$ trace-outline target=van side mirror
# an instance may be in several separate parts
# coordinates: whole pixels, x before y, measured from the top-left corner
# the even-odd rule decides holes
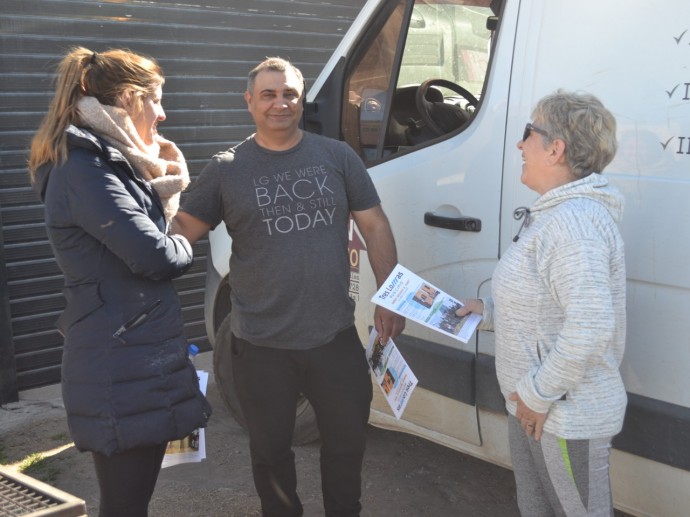
[[[410,22],[410,28],[419,29],[425,28],[426,24],[424,16],[417,10],[419,9],[414,8],[412,14]]]

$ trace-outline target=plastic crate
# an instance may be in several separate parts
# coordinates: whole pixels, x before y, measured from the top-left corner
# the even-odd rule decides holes
[[[0,467],[0,517],[12,517],[16,516],[31,517],[41,517],[45,516],[58,517],[83,517],[87,515],[85,501],[37,480],[26,475]]]

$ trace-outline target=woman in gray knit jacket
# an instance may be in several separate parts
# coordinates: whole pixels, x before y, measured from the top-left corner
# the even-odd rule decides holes
[[[622,214],[623,198],[600,174],[616,155],[616,121],[612,114],[592,95],[571,93],[560,90],[540,100],[517,148],[522,152],[523,164],[521,181],[540,196],[531,208],[519,208],[514,217],[523,219],[520,231],[498,264],[492,277],[492,297],[468,300],[458,315],[474,312],[484,315],[480,329],[495,331],[497,375],[509,414],[509,439],[520,510],[523,516],[613,516],[609,474],[609,452],[612,438],[621,430],[627,399],[619,368],[625,345],[625,290],[626,280],[623,242],[617,226]]]

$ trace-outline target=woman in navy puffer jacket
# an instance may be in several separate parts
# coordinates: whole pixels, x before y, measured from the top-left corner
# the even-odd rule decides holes
[[[167,234],[169,217],[176,210],[180,192],[189,181],[184,159],[176,146],[156,133],[156,125],[166,117],[161,106],[163,74],[154,60],[127,51],[114,49],[100,54],[76,47],[60,63],[56,95],[32,143],[29,168],[31,178],[44,203],[48,235],[65,279],[66,308],[57,323],[65,338],[62,367],[62,391],[71,434],[78,449],[92,452],[101,491],[100,516],[145,516],[168,441],[178,439],[207,424],[211,409],[199,388],[194,366],[188,360],[180,302],[171,280],[185,273],[192,263],[192,250],[185,237]]]

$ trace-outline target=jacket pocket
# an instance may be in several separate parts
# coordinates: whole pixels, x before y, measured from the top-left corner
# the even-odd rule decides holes
[[[94,282],[70,287],[66,287],[63,291],[67,303],[65,309],[57,321],[56,325],[61,334],[65,336],[68,330],[75,324],[104,305],[104,302],[100,295],[98,283]]]
[[[123,344],[125,341],[121,336],[128,331],[138,326],[148,319],[155,310],[161,305],[161,299],[156,299],[132,316],[125,322],[113,333],[113,337],[119,339]]]

